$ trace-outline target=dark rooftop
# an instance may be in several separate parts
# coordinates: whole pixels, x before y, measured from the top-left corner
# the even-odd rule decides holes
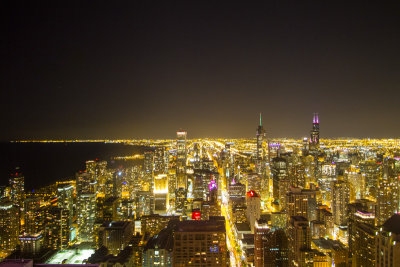
[[[400,234],[400,214],[395,214],[387,220],[383,225],[383,229],[388,232],[391,232],[396,234]]]

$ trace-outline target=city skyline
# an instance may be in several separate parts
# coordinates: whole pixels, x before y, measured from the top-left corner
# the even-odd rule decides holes
[[[270,137],[302,137],[308,134],[310,114],[317,111],[321,114],[323,137],[397,138],[400,126],[391,119],[400,116],[396,101],[400,93],[397,89],[400,36],[396,27],[399,9],[399,3],[308,3],[272,2],[258,4],[208,3],[187,2],[175,4],[161,3],[155,4],[139,3],[123,8],[111,5],[84,3],[67,8],[59,6],[23,5],[7,2],[2,3],[2,29],[5,34],[2,43],[0,122],[8,129],[0,134],[0,140],[39,139],[172,138],[175,130],[181,128],[188,129],[192,137],[223,137],[236,138],[253,136],[253,126],[259,112],[263,113],[264,127]]]

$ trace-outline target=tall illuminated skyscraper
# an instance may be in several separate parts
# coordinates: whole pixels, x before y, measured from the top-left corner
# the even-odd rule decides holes
[[[377,236],[377,240],[376,245],[377,245],[376,254],[376,262],[377,266],[385,266],[389,267],[400,266],[400,214],[394,214],[383,224]]]
[[[274,201],[279,202],[279,205],[281,210],[285,209],[286,205],[286,193],[288,192],[290,183],[288,176],[288,172],[287,161],[285,158],[281,157],[277,157],[272,160],[272,168],[271,170],[273,178],[273,195]]]
[[[78,240],[81,242],[92,242],[93,240],[94,229],[94,225],[96,218],[96,194],[82,194],[78,195],[77,212],[78,236]]]
[[[15,171],[15,173],[11,173],[10,181],[11,193],[11,200],[14,205],[18,206],[22,215],[22,213],[24,206],[24,199],[25,195],[24,184],[24,177],[20,171],[18,167]]]
[[[251,229],[252,233],[254,233],[254,229],[256,221],[256,220],[260,219],[261,211],[261,199],[259,194],[258,194],[254,191],[248,191],[247,194],[246,202],[247,208],[246,213],[247,217],[247,221],[249,222]]]
[[[398,174],[395,167],[396,161],[395,159],[385,158],[383,161],[381,174],[380,174],[378,182],[377,207],[377,215],[376,217],[377,221],[377,225],[381,225],[395,213],[399,211],[399,179]]]
[[[350,200],[350,186],[348,182],[340,180],[337,181],[332,183],[332,208],[334,219],[334,223],[339,226],[347,225],[347,218],[348,220],[347,211],[347,206]]]
[[[58,187],[57,191],[58,203],[58,207],[68,210],[69,214],[69,222],[71,226],[74,215],[74,189],[72,185],[67,184],[63,184]]]
[[[0,258],[4,258],[8,255],[16,248],[18,240],[19,228],[20,224],[19,219],[19,208],[10,201],[4,200],[0,202]]]
[[[264,158],[265,158],[263,145],[265,137],[265,131],[262,125],[261,112],[260,115],[260,121],[257,130],[256,134],[257,142],[256,161],[256,172],[261,176],[264,170],[264,163],[265,165]]]
[[[310,136],[309,150],[310,154],[315,155],[319,154],[318,153],[319,147],[319,118],[318,113],[314,113],[313,116],[313,124]]]
[[[187,188],[186,166],[187,154],[187,143],[186,145],[187,132],[185,131],[178,131],[177,133],[176,150],[176,189],[182,188],[186,190]]]
[[[149,191],[153,192],[153,186],[154,166],[154,152],[152,151],[146,151],[144,154],[144,181],[146,185],[146,188],[148,185]]]

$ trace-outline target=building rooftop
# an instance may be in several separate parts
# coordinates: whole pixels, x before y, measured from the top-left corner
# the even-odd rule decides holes
[[[387,220],[383,225],[383,229],[388,232],[391,232],[396,234],[400,234],[400,214],[395,214]]]
[[[176,223],[175,230],[178,232],[225,232],[225,223],[221,221],[215,220],[211,220],[207,221],[203,220],[198,220],[200,221],[180,221]]]

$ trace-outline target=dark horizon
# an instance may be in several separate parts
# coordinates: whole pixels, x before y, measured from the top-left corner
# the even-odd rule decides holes
[[[0,140],[53,139],[102,139],[175,138],[175,132],[181,128],[187,130],[189,139],[215,135],[224,138],[249,138],[255,136],[259,112],[263,113],[263,124],[269,137],[298,138],[309,136],[313,112],[320,112],[321,138],[349,137],[354,138],[399,138],[400,126],[395,119],[400,116],[398,105],[400,77],[400,33],[398,29],[400,3],[322,2],[269,1],[265,3],[234,3],[222,1],[217,3],[193,2],[171,3],[132,3],[125,7],[109,4],[82,2],[66,5],[54,3],[47,6],[39,3],[23,2],[1,2],[1,28],[4,35],[0,43],[2,60],[0,73],[1,88],[0,119],[3,130],[0,134]]]

